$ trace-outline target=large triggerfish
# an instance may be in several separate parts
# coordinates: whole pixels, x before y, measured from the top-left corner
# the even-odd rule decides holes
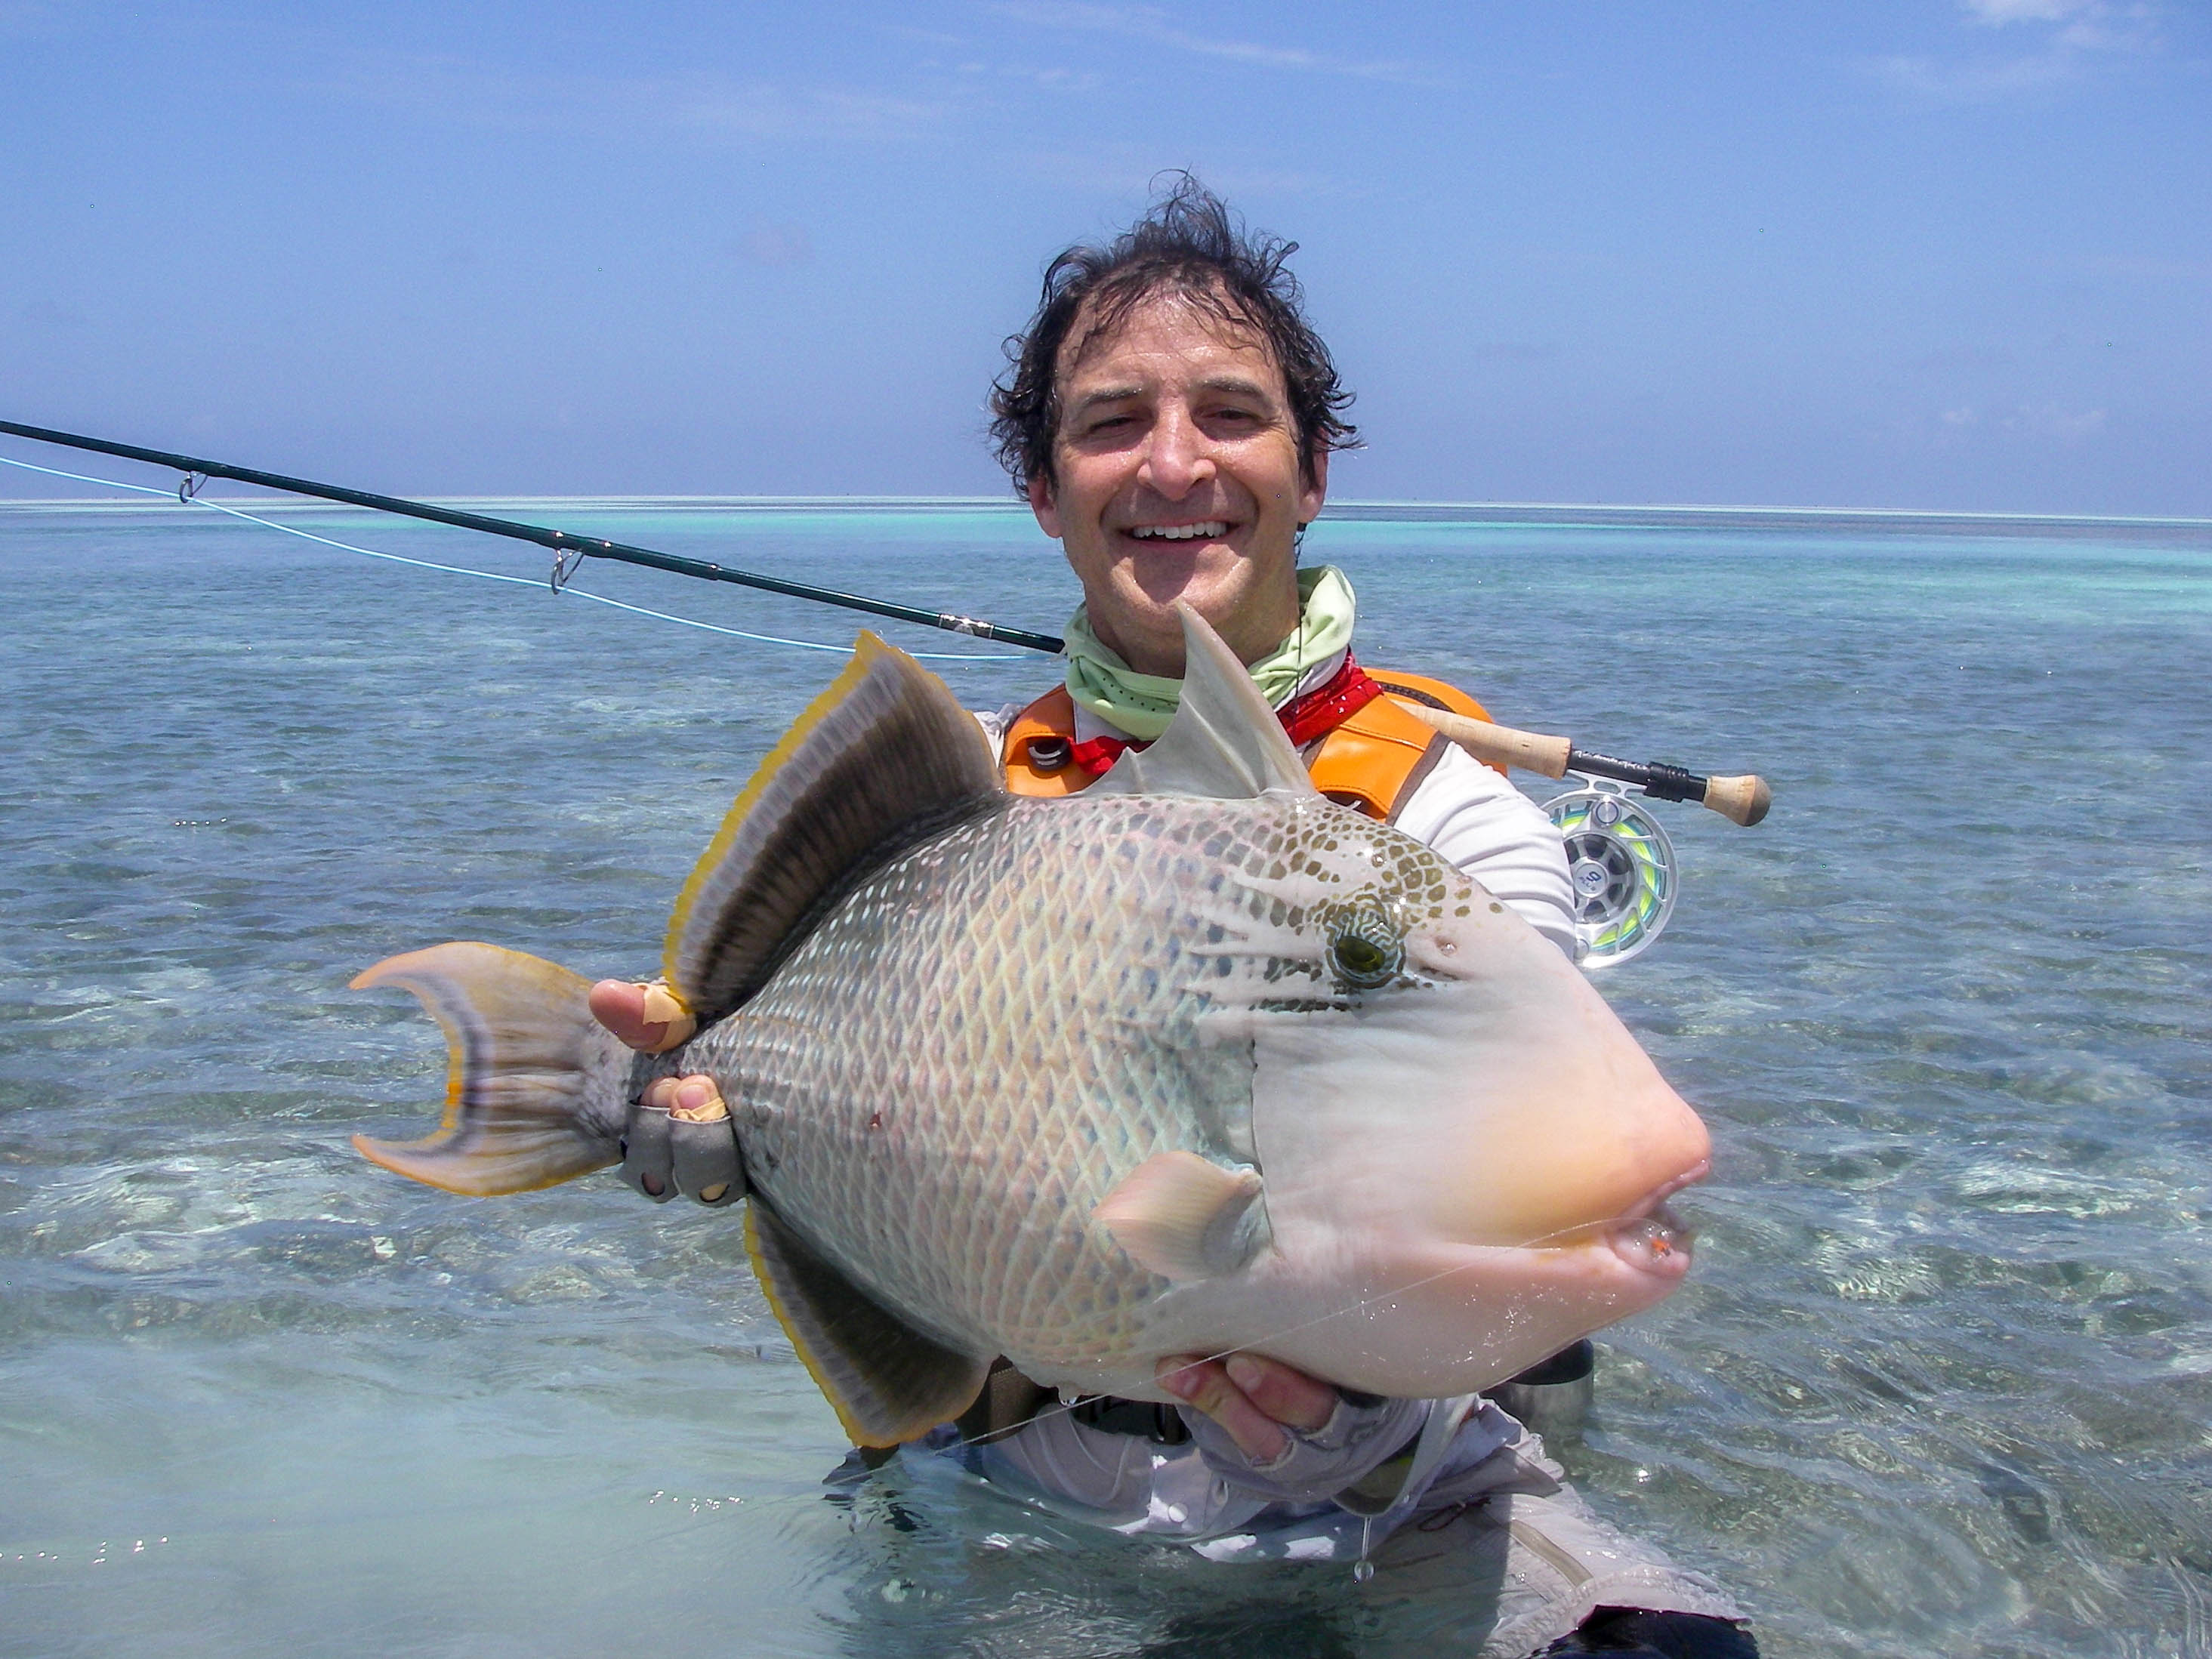
[[[856,1441],[881,1447],[912,1438],[968,1407],[999,1354],[1045,1386],[1160,1401],[1154,1362],[1170,1354],[1267,1353],[1348,1389],[1440,1398],[1486,1387],[1666,1295],[1687,1267],[1686,1241],[1663,1201],[1708,1169],[1707,1132],[1567,958],[1470,878],[1407,836],[1322,798],[1238,661],[1188,611],[1182,705],[1164,737],[1066,799],[1011,798],[980,726],[935,677],[872,636],[761,765],[684,890],[668,931],[663,971],[702,1029],[672,1055],[634,1056],[591,1018],[585,980],[543,960],[481,944],[451,944],[386,960],[355,982],[411,989],[446,1029],[453,1060],[441,1129],[410,1145],[356,1138],[369,1158],[417,1180],[470,1194],[541,1188],[619,1161],[631,1103],[652,1076],[710,1073],[730,1105],[750,1191],[744,1226],[754,1271],[799,1352]]]

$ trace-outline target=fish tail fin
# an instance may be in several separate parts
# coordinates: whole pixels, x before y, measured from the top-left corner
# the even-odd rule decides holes
[[[586,1005],[589,981],[544,959],[478,942],[455,942],[387,958],[352,980],[351,989],[398,985],[413,993],[445,1031],[451,1057],[444,1120],[439,1130],[418,1141],[390,1142],[356,1134],[352,1144],[372,1162],[428,1185],[469,1195],[492,1195],[546,1188],[620,1160],[622,1089],[630,1056],[592,1018]]]

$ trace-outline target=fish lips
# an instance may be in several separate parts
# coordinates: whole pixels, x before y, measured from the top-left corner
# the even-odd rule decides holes
[[[1674,1194],[1707,1178],[1711,1169],[1709,1158],[1659,1188],[1619,1218],[1577,1229],[1554,1241],[1540,1241],[1530,1248],[1565,1248],[1579,1244],[1601,1243],[1632,1268],[1671,1284],[1686,1273],[1692,1263],[1694,1231],[1666,1201]]]

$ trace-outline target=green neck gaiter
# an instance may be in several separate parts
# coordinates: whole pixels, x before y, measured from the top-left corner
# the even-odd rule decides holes
[[[1073,701],[1137,740],[1151,741],[1163,734],[1177,708],[1182,680],[1138,673],[1099,640],[1089,623],[1086,608],[1079,607],[1066,629],[1066,686]],[[1351,644],[1356,602],[1351,585],[1340,569],[1322,564],[1297,571],[1301,610],[1299,625],[1272,651],[1248,668],[1269,706],[1280,708],[1308,671]]]

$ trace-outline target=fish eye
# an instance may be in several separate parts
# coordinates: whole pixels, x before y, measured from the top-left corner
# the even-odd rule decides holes
[[[1330,964],[1340,983],[1350,990],[1377,988],[1395,978],[1404,963],[1402,936],[1389,917],[1376,907],[1363,906],[1339,914],[1331,925],[1328,948]]]

